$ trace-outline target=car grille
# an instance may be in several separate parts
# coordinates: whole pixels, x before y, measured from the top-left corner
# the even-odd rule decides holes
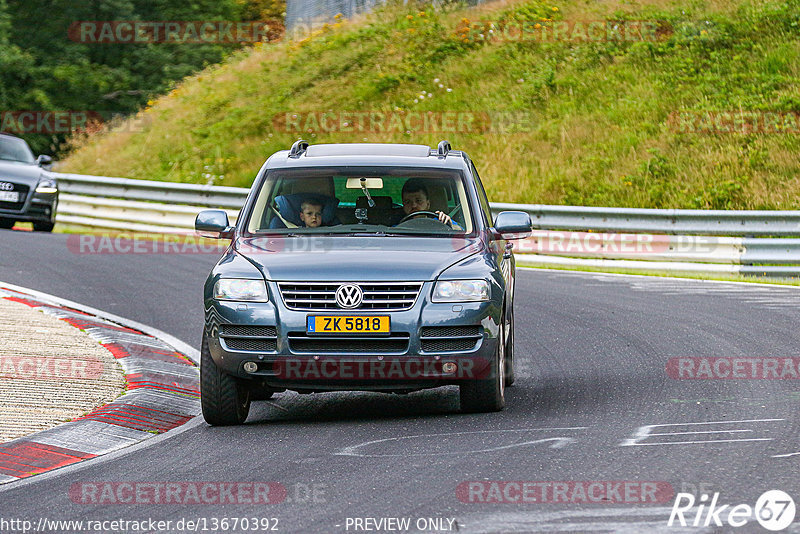
[[[390,353],[394,352],[401,353],[407,351],[409,343],[409,334],[397,334],[386,337],[365,338],[343,337],[325,337],[309,336],[299,333],[297,334],[290,334],[288,339],[290,350],[299,353],[329,352],[342,353]]]
[[[19,193],[20,201],[15,203],[0,201],[0,209],[5,210],[9,210],[18,211],[22,210],[28,195],[29,190],[29,186],[20,184],[13,184],[14,188],[13,191]],[[1,177],[0,182],[4,181]]]
[[[277,347],[277,339],[253,339],[231,338],[225,338],[225,343],[229,350],[240,351],[275,352]]]
[[[398,311],[412,308],[422,288],[423,282],[380,282],[378,283],[355,283],[363,292],[363,300],[361,305],[351,310],[389,310]],[[336,291],[343,283],[279,283],[279,288],[285,305],[291,310],[340,310],[335,297]]]
[[[277,350],[277,332],[275,326],[239,325],[220,325],[220,338],[224,343],[228,350],[239,351],[269,352],[273,352]]]
[[[220,335],[228,337],[277,337],[276,327],[272,326],[238,325],[237,325],[221,325],[220,330]]]
[[[423,327],[421,331],[421,350],[424,352],[460,352],[473,350],[482,336],[482,327],[476,325],[472,326],[455,326]]]

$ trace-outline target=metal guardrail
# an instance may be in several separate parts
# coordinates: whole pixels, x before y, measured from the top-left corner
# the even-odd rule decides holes
[[[182,233],[193,232],[195,218],[198,212],[210,208],[226,209],[232,222],[236,220],[249,190],[240,188],[164,182],[66,174],[57,174],[60,192],[57,219],[58,223],[74,226],[112,230],[159,233]]]
[[[517,243],[515,249],[523,263],[566,267],[577,266],[684,272],[746,274],[765,276],[800,277],[800,239],[793,237],[800,236],[800,211],[665,210],[491,203],[492,211],[517,210],[529,213],[536,229],[531,238]],[[58,174],[60,199],[56,222],[84,227],[139,232],[178,233],[193,232],[195,214],[206,208],[224,208],[234,222],[248,194],[249,189],[67,174]]]
[[[687,235],[746,236],[800,236],[800,211],[710,210],[621,208],[539,205],[521,205],[497,203],[492,205],[493,210],[498,211],[522,208],[531,215],[534,226],[547,229],[580,230]]]
[[[57,174],[60,190],[71,194],[125,199],[221,208],[240,209],[249,190],[241,188],[155,181],[68,174]]]

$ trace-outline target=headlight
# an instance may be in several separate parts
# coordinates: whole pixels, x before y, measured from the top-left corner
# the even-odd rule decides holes
[[[454,302],[477,301],[489,301],[489,283],[485,280],[458,280],[456,281],[438,281],[435,286],[432,298],[433,302]]]
[[[246,301],[259,302],[268,302],[268,295],[266,285],[263,280],[231,279],[219,279],[214,286],[214,298],[220,300]]]
[[[35,191],[36,193],[53,194],[58,192],[56,181],[52,179],[44,178],[46,179],[41,179],[37,186]]]

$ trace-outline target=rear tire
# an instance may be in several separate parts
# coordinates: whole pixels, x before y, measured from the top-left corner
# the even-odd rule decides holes
[[[249,389],[243,381],[226,373],[215,364],[209,350],[207,336],[204,331],[201,350],[200,384],[202,413],[206,422],[214,426],[222,426],[243,424],[248,415],[251,403]]]
[[[483,413],[501,411],[505,406],[505,341],[504,314],[500,323],[501,327],[494,359],[491,363],[488,379],[467,379],[460,387],[460,406],[463,413]]]
[[[249,389],[249,393],[251,401],[260,401],[267,400],[271,399],[274,395],[275,391],[259,386],[254,386]]]
[[[506,370],[505,385],[507,387],[511,386],[515,381],[514,360],[514,330],[513,303],[509,314],[507,334],[505,349]]]
[[[55,223],[48,221],[38,221],[33,223],[33,227],[34,231],[39,232],[52,232],[54,228]]]

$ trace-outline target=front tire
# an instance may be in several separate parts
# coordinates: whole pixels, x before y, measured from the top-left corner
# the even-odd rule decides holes
[[[16,221],[8,219],[0,219],[0,229],[12,229],[14,226]]]
[[[56,198],[51,207],[50,212],[50,219],[45,221],[37,221],[33,222],[33,227],[34,231],[39,232],[45,232],[49,233],[52,232],[56,223],[56,212],[58,204],[58,199]]]
[[[489,370],[489,378],[468,380],[459,386],[460,392],[460,406],[463,413],[484,413],[500,411],[505,407],[505,378],[506,374],[505,363],[505,350],[506,346],[505,339],[505,317],[503,316],[500,323],[499,335],[495,356]]]
[[[33,223],[33,227],[34,231],[39,232],[46,232],[48,233],[53,231],[55,224],[54,222],[46,221],[38,221]]]
[[[242,424],[248,416],[251,402],[249,390],[241,380],[226,373],[215,364],[209,350],[207,336],[204,331],[201,350],[200,384],[202,413],[206,422],[214,426],[225,426]]]

